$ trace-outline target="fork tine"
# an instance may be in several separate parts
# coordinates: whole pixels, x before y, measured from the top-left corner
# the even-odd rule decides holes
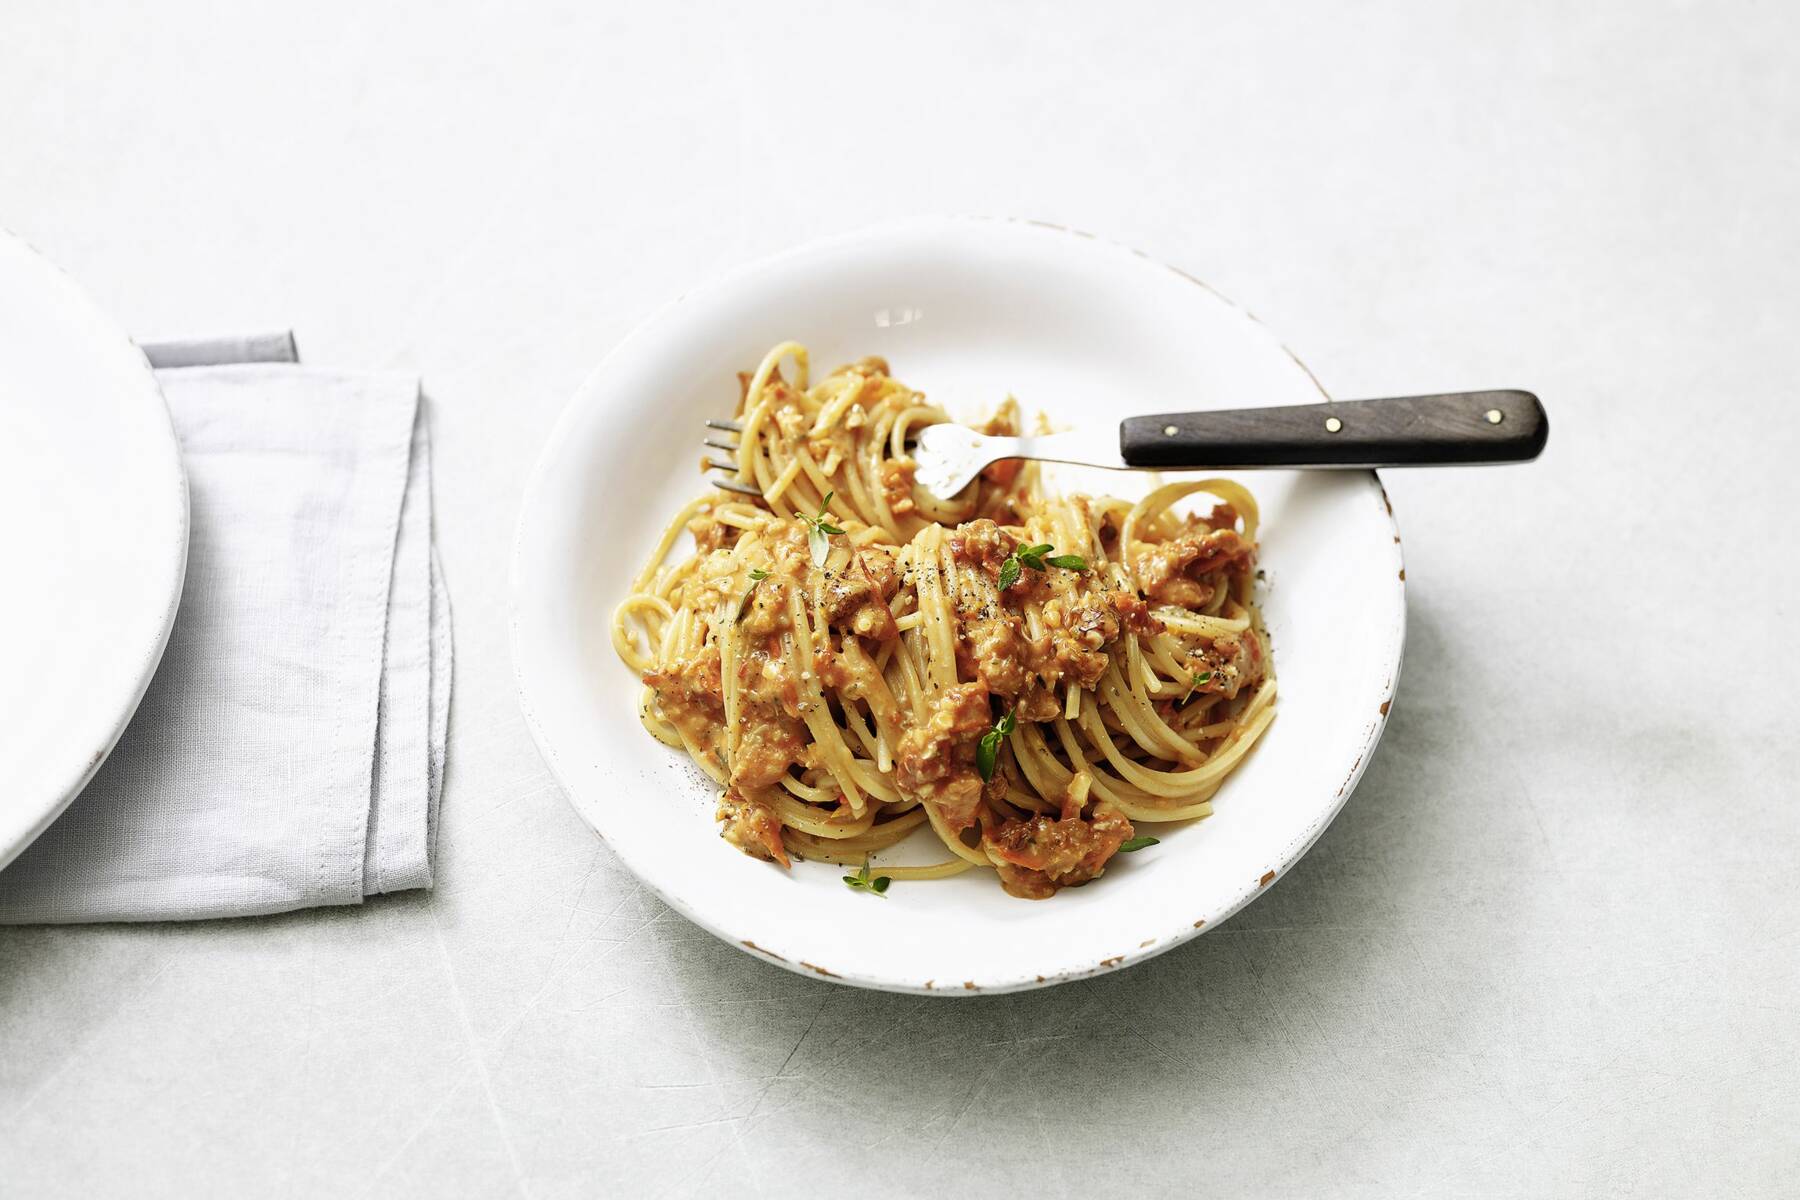
[[[761,499],[763,494],[758,488],[727,477],[714,477],[712,482],[715,487],[732,492]]]
[[[713,477],[711,481],[715,487],[731,492],[761,499],[762,491],[753,485],[739,481],[734,477],[739,469],[734,456],[740,448],[738,443],[714,437],[703,438],[703,445],[716,450],[727,452],[724,459],[709,457],[703,460],[703,469],[717,471],[724,474]],[[742,433],[742,422],[727,420],[708,419],[703,422],[706,428],[724,433]]]

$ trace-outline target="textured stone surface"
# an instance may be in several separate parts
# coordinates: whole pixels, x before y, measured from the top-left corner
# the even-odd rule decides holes
[[[0,43],[0,218],[63,264],[142,336],[293,327],[310,362],[420,370],[434,404],[440,546],[456,605],[459,664],[439,890],[343,910],[203,926],[0,930],[0,1185],[6,1195],[785,1195],[812,1185],[884,1195],[1219,1191],[1302,1196],[1778,1194],[1800,1173],[1800,737],[1793,332],[1800,323],[1800,97],[1790,68],[1800,9],[1781,3],[1110,4],[1094,7],[643,5],[97,5],[13,0]],[[1534,469],[1389,475],[1407,546],[1412,631],[1388,737],[1346,812],[1291,874],[1230,924],[1142,968],[1041,993],[950,1002],[853,992],[785,974],[718,943],[649,898],[575,817],[538,761],[515,705],[504,630],[505,566],[521,485],[553,418],[583,376],[639,316],[739,260],[886,217],[940,209],[1038,216],[1130,242],[1209,280],[1269,321],[1339,397],[1515,384],[1540,391],[1555,423],[1549,453]]]

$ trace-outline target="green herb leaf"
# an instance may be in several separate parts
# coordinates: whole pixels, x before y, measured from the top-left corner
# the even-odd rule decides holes
[[[1196,689],[1212,679],[1213,672],[1209,670],[1204,672],[1194,672],[1191,677],[1190,686],[1182,698],[1183,704],[1188,700]]]
[[[885,895],[891,880],[888,876],[871,877],[870,865],[866,859],[861,869],[854,875],[842,875],[843,882],[852,889],[867,891],[877,895]]]
[[[1016,719],[1014,713],[1009,711],[988,731],[982,736],[977,746],[976,764],[979,775],[985,781],[990,780],[994,773],[1001,744],[1016,728]]]
[[[807,535],[812,560],[816,566],[823,567],[829,555],[830,549],[828,540],[829,536],[845,534],[845,530],[826,520],[831,501],[835,495],[835,491],[828,491],[817,516],[799,515],[799,519],[808,525]]]
[[[1137,836],[1123,842],[1119,848],[1119,853],[1130,853],[1159,844],[1160,839],[1148,836]]]
[[[1019,547],[1002,562],[999,586],[1004,591],[1019,579],[1023,567],[1042,572],[1047,565],[1084,573],[1089,568],[1085,559],[1076,555],[1049,556],[1054,547],[1050,544],[1045,543]]]
[[[751,604],[758,584],[770,576],[769,571],[753,567],[749,573],[752,582],[746,590],[738,608],[734,620],[734,624],[742,622]]]
[[[1001,737],[997,730],[990,730],[978,741],[976,763],[979,775],[985,781],[991,779],[996,766],[996,761]]]

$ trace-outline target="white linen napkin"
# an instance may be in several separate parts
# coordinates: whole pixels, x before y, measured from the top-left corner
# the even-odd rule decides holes
[[[449,604],[433,546],[429,433],[415,376],[302,368],[290,334],[144,345],[171,409],[189,478],[191,529],[183,598],[165,655],[133,720],[91,783],[55,823],[0,874],[0,923],[134,921],[255,915],[319,905],[358,903],[367,894],[430,886],[450,698],[452,652]]]

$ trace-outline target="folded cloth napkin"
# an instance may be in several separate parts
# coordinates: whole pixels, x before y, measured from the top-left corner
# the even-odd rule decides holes
[[[415,376],[302,368],[290,335],[145,345],[174,418],[190,483],[191,529],[183,598],[165,655],[130,725],[89,786],[45,833],[0,874],[0,923],[127,921],[227,917],[358,902],[368,894],[430,886],[451,687],[450,612],[433,543],[429,429]]]

